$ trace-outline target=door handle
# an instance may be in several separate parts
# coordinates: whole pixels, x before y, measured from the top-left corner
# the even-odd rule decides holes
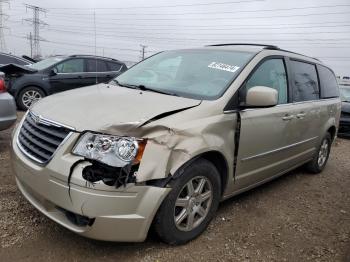
[[[304,113],[299,113],[295,116],[299,119],[303,119],[304,118],[306,114]]]
[[[286,115],[283,117],[281,118],[285,121],[290,121],[291,120],[296,116],[292,115],[286,114],[288,115]]]

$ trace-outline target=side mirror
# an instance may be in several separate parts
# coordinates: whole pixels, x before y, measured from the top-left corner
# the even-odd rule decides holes
[[[247,91],[246,100],[246,106],[251,107],[271,107],[277,105],[278,101],[278,91],[272,88],[264,86],[254,86]]]
[[[55,68],[51,69],[49,75],[52,76],[58,75],[57,74],[57,70],[58,69]]]

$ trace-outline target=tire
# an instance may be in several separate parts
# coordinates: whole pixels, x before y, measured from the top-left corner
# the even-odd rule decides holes
[[[331,147],[332,139],[330,133],[327,133],[324,138],[323,138],[319,147],[318,148],[317,152],[314,157],[310,162],[306,164],[306,169],[310,172],[316,174],[322,172],[326,165],[329,157]]]
[[[205,230],[212,219],[218,207],[221,195],[221,185],[220,174],[212,163],[203,159],[198,159],[190,165],[185,168],[179,177],[171,181],[170,185],[172,189],[161,205],[155,217],[154,226],[156,232],[163,242],[173,245],[183,244],[199,236]],[[189,190],[191,183],[194,190]],[[174,221],[178,218],[178,224]],[[191,195],[190,191],[194,192]],[[193,217],[193,224],[191,222]]]
[[[45,93],[41,89],[37,87],[31,86],[32,87],[27,87],[20,91],[18,95],[16,100],[18,108],[25,111],[29,109],[32,104],[41,99],[44,97],[45,97]]]

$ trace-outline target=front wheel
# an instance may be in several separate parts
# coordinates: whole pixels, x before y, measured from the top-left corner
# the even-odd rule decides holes
[[[28,110],[32,104],[33,105],[36,102],[41,99],[45,96],[45,93],[39,88],[32,86],[34,87],[27,87],[20,91],[20,92],[17,98],[17,106],[22,110]]]
[[[203,159],[199,159],[186,168],[179,178],[174,179],[171,183],[172,190],[163,202],[155,218],[155,229],[160,238],[166,243],[175,245],[179,244],[183,244],[199,236],[207,227],[217,210],[220,199],[221,185],[220,174],[212,163]]]
[[[325,167],[329,157],[331,146],[332,138],[331,140],[331,136],[328,132],[323,139],[319,147],[317,152],[314,157],[306,166],[307,170],[315,174],[322,172]]]

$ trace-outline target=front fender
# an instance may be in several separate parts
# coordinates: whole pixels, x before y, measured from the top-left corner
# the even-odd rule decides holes
[[[164,178],[175,174],[177,170],[187,162],[199,155],[211,151],[215,151],[221,153],[225,158],[228,163],[233,163],[234,155],[234,137],[236,125],[236,114],[223,114],[192,121],[182,128],[168,127],[158,125],[151,128],[157,135],[152,137],[152,134],[146,135],[148,139],[147,145],[137,174],[137,182],[143,182],[149,180]],[[232,174],[233,165],[229,165],[229,174]]]

